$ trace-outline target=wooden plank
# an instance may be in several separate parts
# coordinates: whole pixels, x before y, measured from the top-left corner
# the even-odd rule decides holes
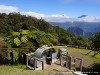
[[[26,55],[26,70],[28,66],[28,55]]]
[[[30,66],[27,66],[28,68],[34,70],[34,68]]]
[[[34,52],[30,52],[32,53],[25,54],[28,56],[34,55]]]
[[[34,58],[34,70],[36,70],[37,62],[38,61],[42,62],[42,70],[44,70],[44,61],[35,57]]]
[[[70,56],[70,60],[68,61],[70,61],[69,66],[70,64],[69,69],[72,69],[72,64],[71,66],[72,62],[72,56]]]
[[[41,62],[44,60],[41,59],[37,59],[39,58],[34,57],[35,59]]]
[[[82,72],[83,60],[84,59],[81,59],[80,64],[80,71]]]
[[[34,70],[36,70],[36,59],[34,57]]]
[[[42,70],[44,70],[44,60],[42,63]]]
[[[81,58],[76,58],[77,60],[81,60]]]
[[[73,71],[76,71],[76,57],[74,60],[75,65],[74,63],[75,70]]]

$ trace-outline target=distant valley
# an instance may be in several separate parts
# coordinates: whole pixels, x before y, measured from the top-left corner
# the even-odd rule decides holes
[[[88,37],[91,37],[93,34],[97,32],[100,32],[100,22],[73,21],[72,23],[71,21],[66,21],[66,22],[49,22],[50,24],[58,26],[64,29],[69,31],[70,32],[78,36],[84,36],[85,37],[88,38]],[[86,15],[82,15],[82,16],[78,17],[78,19],[87,19],[86,17],[87,17]],[[77,33],[80,32],[81,34]],[[81,29],[79,30],[79,29]],[[82,30],[80,31],[80,30]],[[77,31],[79,31],[77,32]],[[74,30],[74,31],[73,31]],[[83,32],[82,31],[83,31]]]

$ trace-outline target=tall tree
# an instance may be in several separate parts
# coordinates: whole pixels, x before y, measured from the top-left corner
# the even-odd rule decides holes
[[[92,46],[97,50],[99,50],[100,46],[100,32],[97,32],[92,39]]]

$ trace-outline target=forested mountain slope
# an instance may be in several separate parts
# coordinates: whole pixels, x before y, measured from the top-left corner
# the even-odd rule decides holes
[[[76,36],[59,27],[60,26],[53,26],[44,20],[42,19],[38,19],[34,17],[22,15],[19,13],[12,13],[8,14],[2,13],[0,15],[0,34],[6,37],[12,34],[12,32],[18,32],[18,34],[19,34],[21,30],[25,30],[34,31],[34,29],[40,33],[40,35],[42,34],[48,34],[48,33],[54,37],[54,39],[58,40],[55,42],[57,43],[52,43],[54,44],[58,43],[67,44],[71,43],[74,37],[76,37]],[[36,36],[39,34],[35,33],[37,34]],[[42,38],[40,36],[38,37]]]

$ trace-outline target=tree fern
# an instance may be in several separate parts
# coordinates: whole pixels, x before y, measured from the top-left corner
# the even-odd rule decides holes
[[[22,42],[24,43],[28,42],[28,38],[26,36],[22,36],[21,39]]]
[[[20,38],[15,38],[14,41],[14,42],[18,47],[21,43],[22,42],[18,39]]]

